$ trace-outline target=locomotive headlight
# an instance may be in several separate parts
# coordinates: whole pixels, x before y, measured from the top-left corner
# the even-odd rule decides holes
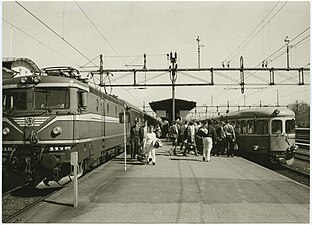
[[[10,133],[10,129],[7,127],[6,126],[3,130],[3,135],[5,135],[5,136],[9,134]]]
[[[258,145],[254,145],[254,151],[258,151],[260,148],[260,146]]]
[[[62,131],[61,127],[54,127],[53,130],[53,134],[58,135],[62,133]]]
[[[27,77],[21,77],[20,81],[23,85],[24,84],[27,82]]]
[[[37,76],[35,77],[33,77],[33,82],[35,83],[39,83],[40,82],[40,78]]]

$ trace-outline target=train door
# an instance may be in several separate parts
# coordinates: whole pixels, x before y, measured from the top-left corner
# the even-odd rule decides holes
[[[105,135],[105,105],[104,100],[102,97],[100,100],[100,107],[101,123],[101,128],[102,144],[102,149],[104,149],[105,145],[105,137],[104,139]]]
[[[271,151],[273,152],[283,151],[286,149],[285,140],[285,130],[284,121],[281,119],[272,119],[271,122],[271,132],[270,130],[271,136],[270,135]]]

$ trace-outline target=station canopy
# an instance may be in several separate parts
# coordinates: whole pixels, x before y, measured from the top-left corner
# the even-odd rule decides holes
[[[173,105],[172,107],[173,102],[172,98],[168,99],[167,99],[154,102],[154,101],[149,103],[149,104],[152,109],[156,114],[156,115],[164,120],[169,120],[171,123],[172,119],[172,113]],[[185,118],[188,113],[195,107],[196,107],[196,102],[179,99],[175,99],[175,118]]]

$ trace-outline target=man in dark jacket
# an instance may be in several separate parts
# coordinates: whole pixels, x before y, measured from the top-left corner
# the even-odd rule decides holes
[[[139,149],[141,146],[141,141],[142,137],[140,128],[138,118],[135,118],[134,124],[131,128],[130,132],[131,150],[131,158],[134,159],[136,155],[139,151]]]
[[[234,156],[233,147],[233,143],[235,142],[236,136],[235,138],[235,133],[233,125],[230,124],[228,119],[226,122],[226,125],[224,127],[224,131],[226,138],[227,153],[227,157],[231,156],[232,157]]]

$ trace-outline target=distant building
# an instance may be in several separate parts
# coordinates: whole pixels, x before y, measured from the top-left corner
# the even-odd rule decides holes
[[[167,99],[159,101],[149,103],[149,104],[152,109],[156,114],[157,117],[159,117],[164,120],[168,120],[168,121],[172,122],[173,114],[172,97],[171,99]],[[183,100],[179,99],[175,99],[175,118],[181,117],[179,118],[184,119],[185,119],[189,112],[195,107],[196,107],[196,102]]]

